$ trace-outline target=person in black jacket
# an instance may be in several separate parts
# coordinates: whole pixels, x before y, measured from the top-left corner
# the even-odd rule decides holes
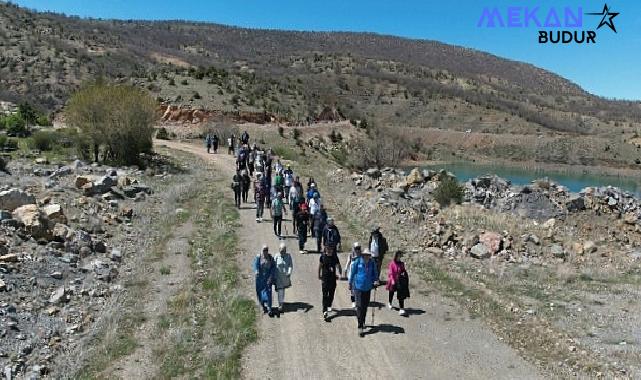
[[[231,187],[234,192],[235,204],[237,208],[240,208],[241,201],[242,179],[241,173],[237,171],[235,175],[233,176],[232,181]]]
[[[243,203],[248,203],[248,196],[249,190],[251,186],[251,179],[246,170],[241,171],[241,178],[242,182],[241,187],[242,199]]]
[[[323,317],[325,321],[328,321],[329,313],[332,312],[332,308],[336,287],[337,280],[342,273],[342,268],[338,257],[334,249],[329,248],[320,257],[319,261],[318,274],[319,280],[322,281]]]
[[[374,226],[371,231],[368,247],[371,253],[372,259],[376,262],[377,270],[380,276],[383,261],[384,257],[388,250],[388,246],[387,241],[383,235],[380,231],[380,226]]]

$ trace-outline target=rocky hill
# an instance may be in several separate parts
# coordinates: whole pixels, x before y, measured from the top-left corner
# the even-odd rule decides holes
[[[298,123],[318,113],[325,106],[336,106],[346,117],[384,124],[491,132],[537,133],[543,130],[588,134],[608,131],[612,121],[628,133],[637,127],[631,124],[641,119],[641,105],[636,102],[615,102],[592,96],[570,81],[534,66],[504,59],[482,52],[432,41],[414,40],[364,33],[319,33],[245,29],[213,24],[168,21],[158,22],[83,19],[50,13],[38,13],[6,3],[0,3],[0,99],[14,101],[27,99],[48,110],[60,110],[71,91],[85,80],[101,77],[136,83],[175,105],[187,104],[194,107],[227,111],[272,112]]]

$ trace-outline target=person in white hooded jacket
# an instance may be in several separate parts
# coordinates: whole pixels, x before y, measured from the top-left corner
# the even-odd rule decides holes
[[[291,287],[291,276],[293,269],[293,263],[292,256],[287,251],[285,243],[281,243],[279,251],[274,258],[276,266],[276,278],[275,285],[277,292],[279,307],[279,313],[283,312],[285,297],[285,289]]]

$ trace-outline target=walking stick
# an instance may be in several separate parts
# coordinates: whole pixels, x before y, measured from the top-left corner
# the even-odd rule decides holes
[[[374,293],[373,302],[371,302],[373,310],[372,313],[371,323],[372,325],[374,324],[375,312],[376,309],[374,304],[375,304],[376,301],[377,287],[374,287]]]

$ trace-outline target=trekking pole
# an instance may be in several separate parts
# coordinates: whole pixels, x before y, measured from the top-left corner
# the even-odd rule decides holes
[[[375,312],[376,308],[375,305],[376,301],[377,287],[374,287],[374,295],[372,305],[372,310],[373,308],[371,322],[372,326],[374,324]]]

